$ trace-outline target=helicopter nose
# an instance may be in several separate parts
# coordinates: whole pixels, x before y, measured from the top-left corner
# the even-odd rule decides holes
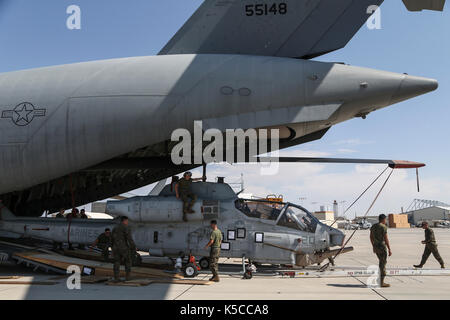
[[[330,236],[330,245],[331,247],[338,246],[342,246],[344,242],[345,238],[345,234],[342,231],[332,228],[329,234]]]

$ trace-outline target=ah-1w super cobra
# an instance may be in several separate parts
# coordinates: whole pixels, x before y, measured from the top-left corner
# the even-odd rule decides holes
[[[159,194],[154,196],[135,197],[119,201],[108,201],[106,212],[114,217],[127,216],[131,221],[132,234],[138,250],[147,251],[150,255],[174,258],[186,256],[200,257],[209,255],[204,248],[210,237],[210,220],[217,220],[224,234],[222,246],[222,257],[241,258],[244,265],[246,258],[251,262],[291,265],[303,267],[314,264],[319,264],[326,259],[331,259],[338,254],[354,250],[350,247],[344,247],[345,236],[343,232],[322,223],[306,209],[298,204],[240,199],[230,186],[224,183],[215,183],[200,182],[192,184],[192,190],[199,198],[194,207],[195,214],[188,215],[188,222],[182,222],[182,202],[175,197],[174,184],[166,185]],[[15,217],[5,206],[0,211],[0,235],[8,237],[27,237],[49,241],[85,244],[91,244],[106,227],[113,228],[119,220],[79,220],[24,218]],[[388,163],[391,168],[419,168],[425,164],[404,161],[318,158],[312,160],[308,158],[279,158],[279,162],[306,162],[304,161],[347,163]],[[196,266],[189,263],[183,267],[187,276],[195,276],[197,272]]]
[[[218,221],[224,234],[221,257],[246,258],[254,262],[273,264],[285,264],[303,266],[318,263],[335,255],[338,251],[329,249],[342,245],[345,236],[342,232],[321,223],[308,211],[302,207],[291,203],[278,203],[275,208],[273,202],[240,199],[229,185],[224,183],[215,183],[199,182],[193,184],[193,191],[200,197],[194,207],[196,213],[189,215],[187,223],[182,221],[182,202],[176,199],[175,194],[170,185],[166,186],[158,196],[136,197],[120,201],[110,201],[107,205],[107,213],[117,217],[125,215],[129,217],[136,245],[139,250],[148,252],[154,256],[162,256],[175,258],[190,255],[200,257],[209,255],[204,248],[209,239],[210,233],[209,222],[213,219]],[[4,207],[1,212],[0,233],[10,237],[26,237],[49,241],[91,244],[106,227],[113,228],[119,220],[73,220],[69,222],[64,219],[48,218],[20,218],[14,216]],[[195,268],[185,265],[186,274],[190,276],[195,274]]]

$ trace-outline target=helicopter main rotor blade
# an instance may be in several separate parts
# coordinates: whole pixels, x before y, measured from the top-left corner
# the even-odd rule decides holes
[[[129,198],[124,196],[119,195],[117,196],[111,197],[111,199],[122,201],[120,200],[126,200]]]
[[[257,162],[264,163],[276,162],[281,163],[325,163],[358,164],[386,164],[390,167],[394,169],[398,169],[419,168],[427,166],[423,163],[416,162],[400,160],[391,160],[369,159],[359,159],[337,158],[325,158],[303,157],[257,157]]]
[[[426,165],[422,163],[399,160],[362,159],[332,158],[298,157],[249,157],[247,156],[245,160],[239,162],[236,158],[234,161],[225,161],[231,164],[235,164],[256,163],[254,162],[265,163],[275,162],[282,163],[331,163],[354,164],[388,164],[392,169],[409,168],[420,168]],[[85,171],[98,171],[121,170],[143,170],[153,168],[178,168],[180,172],[189,170],[201,166],[201,164],[176,165],[172,163],[171,157],[144,157],[142,158],[124,158],[114,159],[84,170]]]

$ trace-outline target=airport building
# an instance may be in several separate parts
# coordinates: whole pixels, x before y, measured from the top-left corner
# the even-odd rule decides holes
[[[326,210],[322,210],[323,209],[325,208],[321,207],[321,210],[321,211],[317,211],[313,213],[314,216],[323,223],[327,225],[332,225],[335,220],[335,212],[333,211]]]
[[[408,214],[408,219],[409,223],[416,225],[423,221],[430,221],[442,220],[446,221],[450,220],[449,213],[450,215],[450,205],[439,201],[429,200],[415,199],[412,203],[408,208],[406,214]]]

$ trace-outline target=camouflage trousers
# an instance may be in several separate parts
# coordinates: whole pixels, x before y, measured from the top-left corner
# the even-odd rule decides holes
[[[221,249],[216,247],[211,247],[210,256],[210,269],[212,272],[213,276],[218,276],[219,271],[218,269],[218,265]]]
[[[444,264],[444,262],[438,251],[437,244],[433,243],[428,243],[425,248],[420,265],[423,266],[427,261],[430,255],[431,255],[432,253],[435,258],[440,264],[442,267]]]
[[[190,211],[197,200],[197,196],[196,195],[191,193],[186,193],[188,194],[181,194],[181,197],[180,197],[183,202],[183,213],[186,213],[189,209]]]
[[[384,246],[375,246],[374,249],[375,254],[376,254],[379,261],[380,278],[381,282],[382,283],[383,283],[386,276],[386,271],[387,259],[388,255],[387,252],[387,248]]]
[[[130,250],[126,249],[116,250],[118,249],[113,249],[114,261],[114,277],[118,277],[120,273],[120,267],[122,264],[125,265],[125,269],[126,273],[130,273],[131,271],[132,259],[131,260]]]

